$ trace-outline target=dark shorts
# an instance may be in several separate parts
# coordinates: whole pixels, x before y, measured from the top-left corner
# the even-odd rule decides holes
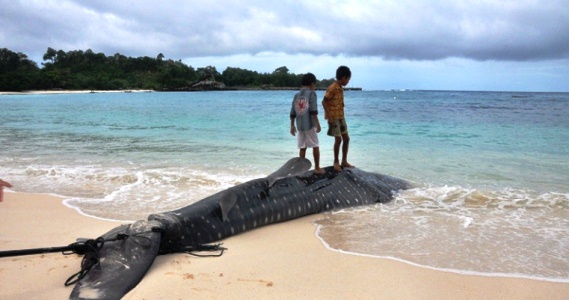
[[[344,134],[348,134],[348,130],[347,125],[345,119],[337,119],[333,121],[328,123],[329,127],[327,134],[329,136],[340,137]]]

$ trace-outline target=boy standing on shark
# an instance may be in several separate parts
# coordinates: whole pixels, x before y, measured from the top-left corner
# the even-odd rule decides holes
[[[349,82],[351,78],[351,70],[345,66],[339,66],[336,72],[336,81],[329,86],[324,97],[322,102],[325,112],[325,118],[328,122],[329,127],[327,135],[335,137],[334,150],[334,171],[341,172],[343,168],[355,168],[347,160],[350,139],[344,113],[344,99],[343,86],[346,86]],[[339,161],[339,156],[340,146],[342,146],[342,162]]]
[[[319,142],[317,134],[322,130],[318,119],[317,98],[315,91],[316,79],[315,75],[311,73],[306,73],[301,80],[301,88],[299,92],[294,95],[290,116],[291,124],[290,131],[292,135],[297,137],[299,152],[299,157],[305,158],[307,148],[313,148],[314,164],[314,173],[323,174],[324,170],[320,168],[319,160],[320,162]],[[296,119],[296,128],[295,126]]]

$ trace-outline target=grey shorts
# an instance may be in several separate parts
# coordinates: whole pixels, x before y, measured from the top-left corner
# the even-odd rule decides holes
[[[333,121],[328,123],[329,127],[327,134],[329,136],[340,137],[344,134],[348,134],[348,130],[347,125],[345,119],[337,119]]]

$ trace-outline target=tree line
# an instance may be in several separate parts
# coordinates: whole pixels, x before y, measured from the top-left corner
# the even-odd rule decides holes
[[[181,60],[166,59],[162,53],[153,58],[147,56],[141,57],[128,57],[118,53],[108,56],[103,53],[96,53],[89,49],[85,51],[80,50],[66,51],[48,48],[44,55],[41,68],[25,54],[2,48],[0,52],[0,91],[51,90],[57,89],[70,90],[114,90],[145,89],[169,91],[178,90],[191,90],[200,80],[209,79],[210,81],[223,83],[226,88],[264,88],[299,87],[302,74],[291,74],[286,66],[280,67],[270,73],[263,73],[239,68],[227,67],[221,74],[212,66],[197,68],[184,64]],[[323,88],[332,83],[334,79],[327,79],[318,81],[317,86]]]

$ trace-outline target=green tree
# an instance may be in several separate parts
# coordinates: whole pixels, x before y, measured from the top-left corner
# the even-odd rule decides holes
[[[65,51],[48,47],[44,55],[41,69],[23,53],[16,53],[7,49],[0,49],[0,89],[5,90],[40,89],[131,89],[135,88],[173,90],[187,90],[198,80],[207,78],[224,83],[227,87],[299,87],[302,74],[289,73],[289,69],[285,66],[279,67],[271,73],[261,73],[245,69],[229,67],[220,74],[213,65],[195,69],[180,61],[166,60],[161,52],[154,58],[146,56],[142,57],[128,57],[118,53],[108,57],[103,53],[96,53],[92,49]],[[318,81],[317,86],[328,86],[333,80]]]
[[[289,70],[286,66],[283,66],[278,68],[272,73],[275,74],[288,74]]]
[[[27,55],[18,52],[18,53],[12,51],[6,48],[0,48],[0,90],[5,91],[18,91],[32,89],[35,87],[38,79],[39,69],[36,63],[28,59]]]
[[[43,57],[43,61],[50,60],[52,64],[53,63],[55,62],[56,54],[57,56],[57,51],[54,49],[50,47],[49,46],[46,52]]]

